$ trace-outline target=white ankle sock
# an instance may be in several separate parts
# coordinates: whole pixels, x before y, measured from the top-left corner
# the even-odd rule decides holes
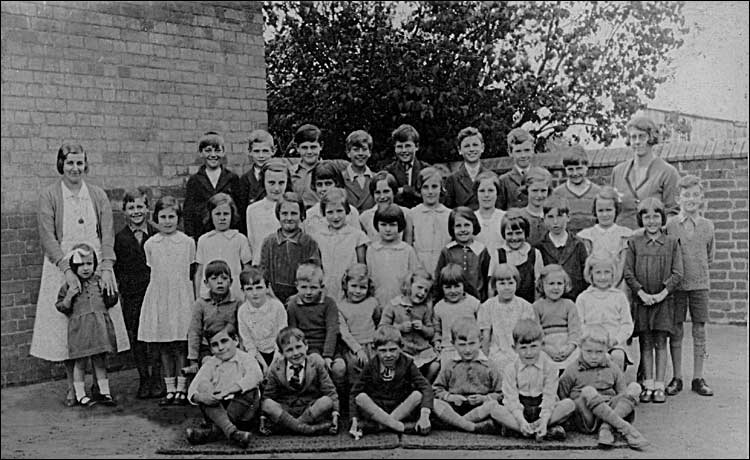
[[[650,390],[654,390],[655,388],[654,380],[652,379],[648,379],[643,381],[643,387],[646,389]]]
[[[108,379],[104,378],[105,379],[101,379],[97,380],[101,395],[110,395],[110,391]]]
[[[74,382],[73,384],[75,392],[76,399],[79,400],[86,396],[85,389],[85,382]]]
[[[175,381],[175,377],[164,377],[165,387],[166,385],[166,390],[169,394],[169,392],[174,393],[176,390],[175,385],[176,387]]]
[[[654,389],[657,390],[665,390],[665,382],[663,381],[656,381],[654,384]]]
[[[186,383],[188,378],[179,376],[176,379],[176,391],[181,392],[186,392],[187,387]]]

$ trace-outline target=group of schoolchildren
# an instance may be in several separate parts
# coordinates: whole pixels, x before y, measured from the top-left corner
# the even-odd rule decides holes
[[[501,177],[482,167],[483,138],[476,128],[461,129],[456,145],[465,162],[451,177],[415,158],[420,138],[413,126],[401,125],[392,136],[397,161],[375,174],[367,166],[373,139],[364,131],[354,131],[346,140],[348,160],[320,161],[321,131],[306,124],[295,133],[294,145],[301,159],[294,169],[275,157],[274,139],[264,130],[253,131],[248,145],[253,167],[240,178],[223,167],[224,142],[218,133],[206,133],[198,144],[205,163],[188,182],[184,206],[171,196],[161,196],[154,205],[152,226],[145,190],[127,192],[122,202],[127,224],[115,237],[116,273],[124,308],[140,313],[128,323],[141,382],[137,397],[161,397],[160,405],[198,404],[207,422],[186,432],[190,443],[203,443],[224,436],[244,448],[251,444],[251,428],[265,435],[285,431],[310,435],[338,432],[341,414],[350,416],[349,431],[355,438],[381,429],[428,434],[432,422],[476,433],[514,432],[540,440],[565,438],[563,425],[598,435],[599,445],[614,445],[613,430],[622,433],[630,447],[641,448],[649,443],[631,424],[637,402],[663,402],[681,389],[681,369],[674,368],[675,379],[666,388],[667,340],[681,342],[685,297],[694,295],[683,283],[706,275],[713,251],[713,226],[701,216],[702,186],[694,175],[680,179],[680,214],[668,220],[664,205],[656,198],[643,199],[638,208],[639,232],[615,224],[620,200],[615,188],[592,184],[586,176],[588,160],[582,148],[573,147],[562,158],[568,181],[551,191],[551,173],[531,164],[534,139],[519,128],[508,134],[508,148],[515,167]],[[71,256],[71,266],[82,281],[94,277],[96,254],[81,244]],[[642,364],[638,382],[626,383],[623,370],[632,362],[627,350],[632,335],[639,337]],[[158,350],[164,390],[160,390],[146,357],[146,344]],[[705,337],[700,314],[691,298],[694,337]],[[69,310],[74,295],[61,291],[58,309]],[[111,340],[106,323],[84,326]],[[101,353],[95,362],[96,375],[105,372]],[[94,292],[76,297],[81,301],[92,302]],[[177,230],[182,217],[186,234]]]

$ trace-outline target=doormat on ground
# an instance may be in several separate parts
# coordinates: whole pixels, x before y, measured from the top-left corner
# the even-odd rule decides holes
[[[402,435],[400,441],[400,447],[407,449],[472,450],[576,450],[599,449],[597,442],[597,435],[593,434],[589,435],[568,431],[565,441],[547,441],[537,442],[533,439],[528,439],[517,436],[506,436],[483,434],[474,434],[457,431],[439,430],[433,430],[428,436],[422,436],[410,434]],[[624,440],[616,436],[615,448],[628,448]]]
[[[253,433],[252,441],[247,449],[239,448],[223,438],[222,440],[201,445],[191,445],[187,441],[182,429],[179,437],[163,448],[158,449],[155,453],[165,455],[235,455],[277,453],[290,452],[325,452],[367,450],[392,449],[399,447],[399,439],[397,434],[389,433],[382,433],[367,435],[356,441],[346,432],[342,432],[335,436],[311,436],[273,435],[268,437]]]

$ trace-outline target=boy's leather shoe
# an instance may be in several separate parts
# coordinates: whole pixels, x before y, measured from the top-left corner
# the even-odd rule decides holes
[[[708,386],[703,378],[693,379],[691,384],[692,390],[700,395],[705,396],[713,396],[714,394],[713,390]]]
[[[230,440],[236,445],[242,448],[247,448],[251,441],[252,437],[251,433],[245,431],[237,430],[230,435]]]
[[[665,391],[667,395],[671,396],[675,395],[683,390],[683,380],[680,378],[673,378],[666,387]]]
[[[186,437],[189,443],[193,445],[205,444],[206,443],[217,440],[220,436],[220,432],[212,427],[213,428],[206,428],[192,427],[186,429]]]
[[[666,397],[665,391],[661,389],[657,389],[653,391],[652,400],[653,403],[665,403],[667,398]]]
[[[647,389],[643,389],[640,395],[639,399],[641,403],[648,403],[652,401],[653,393],[654,395],[654,390]]]

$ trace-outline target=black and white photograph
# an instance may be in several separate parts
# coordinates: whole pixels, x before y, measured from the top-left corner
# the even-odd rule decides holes
[[[748,349],[750,2],[726,1],[139,1],[0,1],[0,245],[1,380],[0,457],[5,458],[461,458],[749,458],[750,384]]]

